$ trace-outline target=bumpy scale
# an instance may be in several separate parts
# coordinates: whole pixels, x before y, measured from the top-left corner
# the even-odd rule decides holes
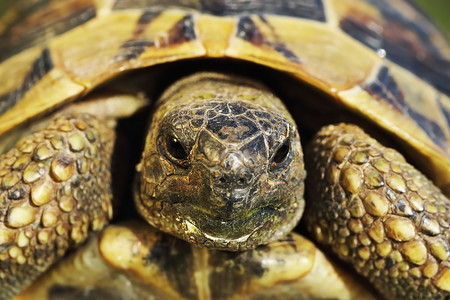
[[[310,230],[316,239],[325,244],[330,244],[339,257],[353,264],[358,272],[366,276],[387,299],[444,299],[450,293],[450,248],[449,244],[450,232],[448,218],[450,211],[449,200],[423,175],[413,167],[395,150],[384,147],[355,126],[343,125],[329,126],[321,130],[305,155],[311,159],[306,161],[309,172],[308,184],[310,201],[305,216]]]
[[[67,249],[84,241],[91,230],[96,231],[101,230],[112,216],[110,181],[110,157],[113,148],[114,132],[112,122],[101,122],[89,115],[75,113],[58,117],[44,129],[20,140],[15,147],[0,157],[0,214],[1,218],[0,227],[0,299],[10,298],[31,282],[53,262],[64,255]]]

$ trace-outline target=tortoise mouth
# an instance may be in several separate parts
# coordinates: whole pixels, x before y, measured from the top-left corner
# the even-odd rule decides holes
[[[182,215],[184,220],[192,226],[196,227],[205,238],[214,240],[218,240],[222,239],[227,241],[236,240],[240,240],[244,241],[251,238],[252,236],[257,235],[261,228],[267,228],[273,226],[274,220],[285,211],[281,207],[273,204],[253,209],[247,213],[235,218],[214,217],[210,212],[200,207],[184,203],[179,203],[174,205],[174,207],[180,215]]]
[[[252,249],[258,246],[272,242],[290,232],[297,223],[303,212],[302,201],[286,201],[292,197],[273,196],[260,199],[259,205],[237,214],[232,218],[223,214],[217,214],[211,213],[211,207],[206,208],[193,201],[180,201],[172,201],[159,200],[148,202],[146,205],[137,200],[138,207],[141,214],[151,225],[197,246],[213,249],[232,251],[242,251]],[[214,209],[220,209],[219,205]]]

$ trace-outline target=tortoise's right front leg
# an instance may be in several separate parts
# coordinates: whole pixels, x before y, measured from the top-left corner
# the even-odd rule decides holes
[[[53,262],[64,255],[68,248],[84,241],[91,230],[101,230],[112,215],[110,177],[110,157],[113,149],[114,137],[114,121],[99,120],[89,114],[73,113],[60,116],[50,123],[45,129],[25,137],[17,143],[16,147],[0,157],[0,299],[8,299],[17,294],[28,285]]]

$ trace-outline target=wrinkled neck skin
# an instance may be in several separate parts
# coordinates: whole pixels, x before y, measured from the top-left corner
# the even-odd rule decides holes
[[[153,226],[201,247],[237,251],[250,249],[262,244],[266,244],[283,236],[291,231],[301,217],[304,207],[303,194],[305,173],[299,135],[294,122],[279,99],[260,84],[239,77],[213,73],[199,73],[177,82],[163,94],[151,123],[142,160],[138,168],[140,190],[136,192],[136,203],[140,214]]]

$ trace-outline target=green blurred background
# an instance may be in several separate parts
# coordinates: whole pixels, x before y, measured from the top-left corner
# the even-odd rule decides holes
[[[449,40],[450,38],[450,0],[412,0],[415,2],[429,15],[442,30],[446,35]],[[5,8],[9,6],[10,4],[15,2],[15,0],[0,0],[0,16]],[[162,2],[165,0],[161,0]],[[396,1],[392,0],[390,1]]]
[[[435,22],[445,33],[448,39],[450,39],[450,0],[414,0]]]

